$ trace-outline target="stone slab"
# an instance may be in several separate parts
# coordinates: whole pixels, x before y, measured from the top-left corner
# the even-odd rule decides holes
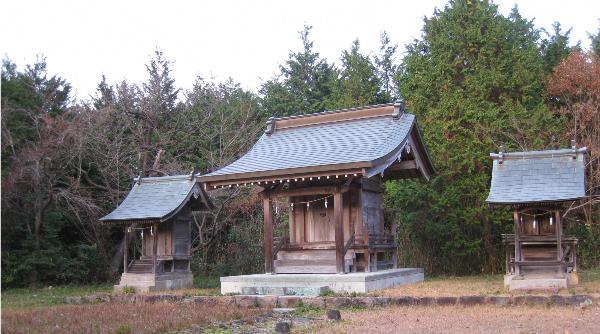
[[[566,289],[568,286],[568,278],[556,278],[552,277],[544,278],[543,277],[529,278],[525,277],[521,278],[517,278],[512,275],[505,275],[504,280],[504,284],[510,291],[517,290],[539,290],[556,291],[562,289]]]
[[[424,281],[423,268],[401,268],[365,273],[331,274],[259,274],[221,277],[221,294],[245,294],[244,291],[260,294],[261,291],[284,295],[286,291],[294,292],[298,295],[314,296],[320,294],[324,287],[336,293],[365,293],[400,285],[410,284]]]

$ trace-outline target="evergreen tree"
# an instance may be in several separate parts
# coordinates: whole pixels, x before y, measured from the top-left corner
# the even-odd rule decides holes
[[[116,102],[115,97],[115,93],[113,87],[107,83],[106,78],[104,74],[102,74],[101,80],[98,85],[96,89],[96,96],[92,96],[92,103],[95,109],[101,109],[114,104]]]
[[[594,34],[588,33],[588,37],[590,38],[591,46],[590,46],[592,53],[593,51],[596,55],[600,56],[600,28],[599,26],[598,31],[594,36]]]
[[[545,73],[550,73],[555,66],[568,56],[571,50],[569,43],[569,38],[572,28],[563,33],[560,22],[556,22],[552,25],[553,31],[552,35],[546,32],[547,38],[542,39],[540,47],[544,61],[544,69]],[[575,48],[579,48],[579,44]]]
[[[261,87],[261,93],[264,97],[263,104],[268,114],[275,116],[284,116],[301,113],[321,112],[324,108],[324,100],[329,94],[329,82],[332,71],[330,66],[325,59],[320,57],[319,53],[314,51],[313,43],[310,39],[311,26],[304,26],[303,30],[299,32],[303,50],[299,52],[291,52],[284,65],[280,66],[280,73],[278,77],[268,81]]]
[[[507,18],[498,13],[497,6],[487,1],[452,0],[443,10],[436,10],[432,17],[425,19],[422,37],[409,46],[401,67],[400,90],[409,103],[409,110],[417,115],[430,153],[440,175],[432,183],[403,182],[404,188],[394,184],[388,185],[391,195],[388,203],[403,210],[402,223],[405,232],[413,238],[413,247],[427,255],[423,261],[429,270],[451,273],[459,273],[485,271],[497,272],[501,269],[499,235],[511,226],[511,217],[502,211],[489,208],[484,201],[488,192],[492,165],[488,153],[497,150],[500,144],[505,144],[510,150],[541,148],[555,132],[555,123],[542,98],[543,59],[538,48],[539,34],[531,22],[523,18],[515,7]]]
[[[397,75],[398,68],[395,57],[397,48],[397,44],[391,44],[391,41],[386,31],[383,31],[380,36],[380,42],[379,55],[375,56],[375,63],[379,79],[381,83],[381,88],[380,93],[381,99],[387,102],[391,102],[397,95],[397,86],[395,82],[395,79]]]
[[[354,40],[350,49],[343,51],[341,58],[341,64],[340,68],[336,69],[336,76],[332,77],[331,87],[332,91],[327,103],[327,107],[331,109],[344,108],[360,106],[383,102],[380,92],[381,82],[377,74],[377,69],[369,57],[360,53],[360,44],[358,40]]]

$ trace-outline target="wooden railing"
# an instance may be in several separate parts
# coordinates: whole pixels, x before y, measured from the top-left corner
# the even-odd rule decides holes
[[[368,240],[369,248],[395,248],[396,246],[394,241],[394,237],[393,235],[385,234],[371,234],[371,232],[368,236]]]
[[[568,236],[561,238],[561,250],[562,258],[554,260],[534,260],[526,261],[515,258],[515,234],[502,234],[502,242],[505,246],[505,252],[506,274],[513,274],[520,271],[515,266],[526,266],[555,265],[563,267],[565,271],[569,272],[578,270],[577,257],[577,251],[578,239],[574,237]],[[556,236],[552,235],[540,236],[521,236],[519,241],[521,245],[547,245],[556,247],[557,241]]]

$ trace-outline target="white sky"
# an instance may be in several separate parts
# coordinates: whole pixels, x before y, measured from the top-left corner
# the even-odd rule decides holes
[[[93,92],[103,72],[111,83],[126,79],[135,83],[145,80],[145,66],[156,47],[162,49],[168,58],[175,61],[174,76],[179,87],[190,89],[197,75],[223,80],[230,76],[247,89],[257,90],[260,84],[274,75],[291,50],[298,50],[300,46],[298,32],[306,24],[313,26],[312,36],[317,50],[330,61],[337,61],[342,50],[347,49],[354,38],[359,38],[364,52],[374,52],[378,49],[380,32],[386,30],[402,52],[405,44],[420,36],[424,16],[431,16],[435,7],[443,8],[446,0],[399,1],[357,0],[237,1],[222,0],[202,1],[160,1],[108,0],[98,1],[38,0],[2,0],[0,24],[0,56],[7,56],[20,66],[31,63],[37,53],[46,55],[50,73],[58,73],[73,85],[77,97],[86,98]],[[536,26],[550,29],[552,23],[557,20],[567,29],[572,27],[571,39],[573,43],[581,39],[583,47],[589,47],[587,32],[598,32],[600,1],[568,0],[496,1],[505,16],[516,2],[524,18],[535,19]]]

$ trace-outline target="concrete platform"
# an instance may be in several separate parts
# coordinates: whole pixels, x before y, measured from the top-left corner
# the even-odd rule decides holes
[[[328,290],[336,292],[364,293],[400,285],[410,284],[423,281],[424,277],[424,272],[422,268],[401,268],[365,273],[331,274],[261,274],[221,277],[221,294],[261,294],[284,295],[302,295],[313,296]]]
[[[570,285],[574,285],[578,282],[574,282],[567,276],[560,277],[559,275],[547,275],[544,277],[543,275],[529,276],[525,276],[505,275],[504,280],[504,286],[510,290],[508,291],[519,290],[555,290],[566,289]]]
[[[192,272],[186,272],[174,272],[155,275],[150,273],[143,274],[129,273],[123,273],[119,285],[114,285],[113,290],[116,292],[122,291],[126,287],[130,287],[134,288],[136,292],[143,292],[169,290],[193,288],[193,276]]]

